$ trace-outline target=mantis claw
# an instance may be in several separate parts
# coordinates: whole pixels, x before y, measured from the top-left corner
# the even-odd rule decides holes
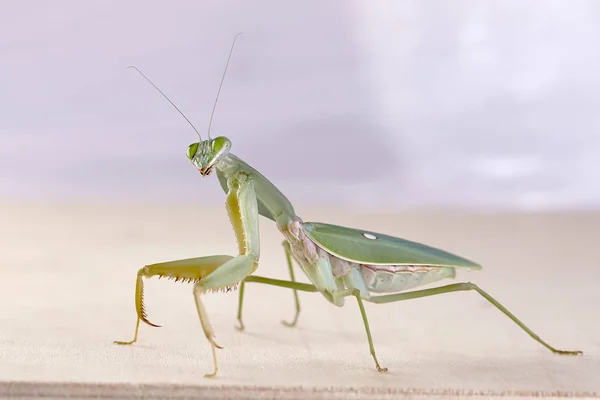
[[[213,348],[223,349],[223,347],[216,343],[215,338],[214,340],[214,336],[211,332],[211,334],[205,336]]]
[[[149,325],[153,327],[162,327],[162,326],[151,323],[143,314],[140,318],[140,320]]]
[[[214,340],[215,339],[210,339],[210,343],[216,348],[221,349],[225,348],[217,344]]]

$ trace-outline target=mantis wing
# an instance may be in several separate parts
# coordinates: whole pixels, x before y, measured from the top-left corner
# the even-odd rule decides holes
[[[480,265],[461,257],[433,247],[399,238],[378,233],[321,223],[309,222],[302,225],[309,238],[326,251],[342,259],[360,264],[383,265],[416,265],[439,266],[458,268],[481,269]]]

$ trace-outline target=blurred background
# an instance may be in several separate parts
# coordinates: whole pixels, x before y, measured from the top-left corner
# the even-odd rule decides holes
[[[174,201],[221,203],[224,198],[216,179],[203,180],[184,155],[188,144],[196,140],[196,134],[166,101],[127,65],[138,66],[176,103],[204,135],[233,36],[240,32],[213,123],[213,134],[231,137],[234,152],[272,180],[296,204],[339,204],[376,209],[421,206],[522,210],[589,208],[600,206],[600,2],[594,0],[550,1],[304,1],[300,2],[256,1],[15,1],[2,0],[0,6],[0,197],[11,200]]]
[[[208,296],[204,300],[223,352],[219,352],[225,384],[302,387],[339,385],[436,389],[495,390],[503,395],[521,390],[573,397],[572,392],[600,393],[599,261],[595,252],[600,234],[600,0],[363,0],[299,1],[191,0],[153,1],[129,0],[0,0],[0,398],[4,381],[200,383],[212,356],[203,337],[189,286],[147,279],[146,304],[151,319],[165,329],[141,329],[140,346],[125,348],[111,344],[115,340],[129,340],[134,328],[134,281],[137,269],[150,263],[238,251],[223,203],[225,198],[215,175],[203,179],[186,157],[187,145],[198,140],[196,133],[167,101],[128,65],[137,66],[158,85],[206,137],[207,125],[233,38],[240,31],[212,125],[212,136],[227,135],[233,142],[232,152],[259,170],[289,197],[300,217],[402,237],[453,252],[484,265],[482,273],[459,272],[460,281],[476,281],[554,346],[586,352],[583,358],[554,357],[474,294],[423,299],[410,304],[366,305],[380,355],[391,375],[375,377],[356,307],[326,307],[322,296],[301,295],[303,311],[298,330],[283,327],[279,320],[292,318],[293,296],[281,288],[249,285],[243,308],[249,334],[235,332],[236,294]],[[289,279],[276,226],[261,218],[261,276]]]

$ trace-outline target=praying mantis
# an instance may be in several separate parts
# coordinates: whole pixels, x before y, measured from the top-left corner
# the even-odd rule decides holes
[[[137,319],[133,341],[114,341],[121,345],[130,345],[137,341],[141,321],[151,326],[159,327],[149,321],[144,305],[144,278],[165,277],[193,283],[193,295],[201,325],[212,351],[213,371],[204,376],[215,377],[218,371],[216,349],[221,349],[214,339],[214,333],[201,297],[210,292],[233,290],[239,286],[238,329],[243,331],[242,311],[245,283],[258,283],[288,288],[294,292],[295,314],[292,322],[283,322],[290,327],[296,326],[300,311],[298,292],[318,292],[328,301],[336,306],[342,307],[346,297],[353,297],[357,302],[365,329],[370,352],[378,372],[385,372],[377,358],[367,317],[363,302],[382,304],[461,291],[475,291],[515,323],[535,340],[555,354],[578,355],[581,351],[559,350],[543,340],[500,303],[476,285],[469,282],[450,284],[434,288],[405,291],[446,278],[454,278],[458,270],[478,270],[482,268],[479,264],[445,251],[422,244],[374,232],[315,222],[304,222],[296,213],[293,206],[281,191],[258,171],[231,152],[232,142],[224,136],[210,138],[210,128],[224,79],[238,34],[233,41],[208,126],[208,139],[204,140],[190,121],[160,89],[138,69],[134,67],[149,83],[165,97],[196,131],[200,139],[187,148],[187,157],[204,178],[214,171],[226,196],[226,207],[238,244],[238,255],[215,255],[164,262],[144,266],[137,273],[135,296]],[[274,222],[284,238],[283,244],[290,280],[274,279],[253,275],[259,266],[260,253],[258,220],[260,215]],[[294,260],[301,268],[312,284],[295,281],[293,267]]]

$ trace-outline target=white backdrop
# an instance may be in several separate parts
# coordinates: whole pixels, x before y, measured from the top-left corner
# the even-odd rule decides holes
[[[154,80],[204,133],[232,38],[238,32],[245,32],[237,43],[213,125],[213,134],[225,134],[233,140],[233,152],[256,167],[279,186],[296,204],[335,203],[369,207],[437,206],[528,209],[593,207],[600,205],[600,4],[596,0],[434,1],[164,1],[0,1],[0,196],[4,199],[57,199],[222,202],[223,198],[216,179],[202,179],[185,157],[186,146],[197,137],[184,121],[145,81],[125,66],[135,64]]]

